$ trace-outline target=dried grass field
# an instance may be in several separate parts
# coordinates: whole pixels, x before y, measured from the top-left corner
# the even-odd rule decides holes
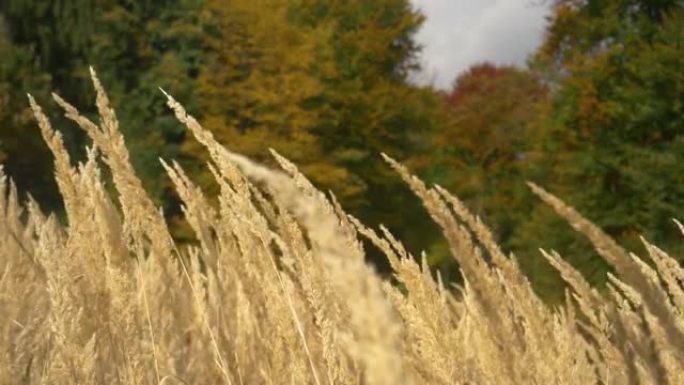
[[[67,225],[40,210],[36,202],[20,198],[8,176],[0,173],[0,384],[355,384],[378,385],[417,384],[684,384],[684,270],[671,256],[644,240],[648,255],[631,255],[571,207],[532,183],[533,191],[594,244],[600,255],[615,269],[606,294],[597,292],[557,252],[541,251],[568,283],[567,302],[554,308],[539,300],[513,257],[500,251],[487,227],[457,198],[438,186],[428,187],[394,160],[386,158],[440,226],[463,273],[464,285],[454,288],[429,269],[424,257],[410,255],[386,228],[371,229],[345,213],[335,199],[320,192],[290,162],[274,153],[281,170],[265,168],[224,148],[169,95],[168,106],[212,156],[208,166],[221,190],[216,200],[208,198],[174,161],[163,164],[182,201],[185,218],[196,234],[195,246],[176,245],[160,212],[147,195],[133,169],[114,111],[93,71],[100,120],[94,123],[57,95],[55,99],[69,118],[89,135],[93,143],[86,160],[74,168],[61,138],[33,98],[30,102],[42,134],[54,156],[54,173],[64,202]],[[397,282],[384,281],[364,260],[363,237],[385,252]],[[115,197],[104,183],[110,173]]]

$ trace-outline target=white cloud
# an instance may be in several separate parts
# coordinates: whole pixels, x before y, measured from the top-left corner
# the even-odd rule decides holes
[[[416,36],[417,41],[424,47],[421,56],[423,71],[415,76],[416,81],[422,84],[434,84],[437,88],[447,89],[457,75],[472,65],[484,61],[500,64],[524,64],[526,58],[541,43],[549,2],[542,0],[411,0],[426,16],[425,23]]]

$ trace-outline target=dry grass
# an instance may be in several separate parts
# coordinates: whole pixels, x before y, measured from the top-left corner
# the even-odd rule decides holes
[[[454,292],[431,274],[423,259],[418,262],[384,227],[375,232],[344,213],[337,203],[317,190],[288,161],[274,153],[282,171],[266,169],[224,148],[169,96],[169,106],[211,155],[209,166],[221,190],[216,202],[209,200],[176,163],[163,163],[184,204],[185,218],[196,234],[196,246],[179,249],[172,239],[162,215],[146,195],[130,164],[117,119],[94,72],[100,123],[91,122],[56,94],[55,101],[94,140],[86,161],[73,168],[60,137],[33,99],[29,99],[42,133],[55,157],[55,175],[65,203],[68,224],[62,227],[53,216],[46,216],[31,199],[22,205],[12,184],[0,171],[0,384],[582,384],[684,384],[684,271],[675,260],[644,240],[653,268],[626,251],[570,207],[535,185],[531,188],[579,231],[585,233],[620,276],[611,278],[609,298],[598,293],[555,252],[541,252],[560,271],[572,290],[564,307],[552,308],[540,302],[512,256],[503,255],[485,225],[444,189],[427,187],[399,164],[386,158],[421,200],[434,220],[440,225],[464,273],[465,284]],[[360,235],[384,251],[403,290],[384,282],[365,262]],[[117,195],[112,201],[104,185],[99,159],[109,168]]]

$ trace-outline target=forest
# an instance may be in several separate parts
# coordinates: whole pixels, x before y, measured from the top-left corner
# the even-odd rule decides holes
[[[86,117],[97,118],[88,67],[95,68],[115,108],[134,168],[156,206],[160,207],[176,241],[193,243],[193,229],[182,219],[181,200],[158,159],[176,160],[209,195],[219,193],[202,146],[192,139],[168,107],[159,87],[173,95],[225,147],[262,164],[275,166],[269,148],[290,159],[319,190],[332,192],[346,210],[373,228],[384,223],[416,256],[425,251],[427,262],[449,282],[461,282],[459,269],[438,229],[412,192],[380,156],[382,152],[405,164],[411,172],[454,193],[493,230],[495,240],[506,253],[513,253],[538,294],[552,304],[562,300],[566,284],[537,248],[557,251],[593,285],[603,289],[611,266],[598,256],[590,244],[532,192],[526,182],[533,182],[566,201],[630,251],[644,253],[641,237],[658,245],[682,263],[684,244],[673,218],[684,219],[684,6],[678,0],[554,0],[543,43],[523,68],[481,63],[455,76],[450,91],[413,84],[411,74],[418,69],[420,48],[414,37],[424,18],[407,0],[49,0],[3,0],[0,4],[0,162],[16,182],[23,201],[29,193],[43,209],[67,220],[54,176],[53,158],[42,138],[25,94],[30,93],[44,108],[75,162],[86,158],[87,135],[75,128],[51,100],[53,90],[79,108]],[[368,257],[381,273],[392,270],[380,250],[368,242]]]

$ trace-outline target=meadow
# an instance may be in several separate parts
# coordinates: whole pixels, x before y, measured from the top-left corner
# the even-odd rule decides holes
[[[193,245],[178,244],[171,236],[167,223],[136,175],[114,111],[96,75],[92,71],[99,121],[92,121],[55,93],[53,97],[69,119],[93,140],[86,159],[74,166],[61,137],[34,98],[28,97],[42,135],[54,157],[54,174],[64,203],[66,223],[41,209],[36,201],[20,197],[9,176],[0,172],[0,384],[388,384],[684,384],[684,270],[676,260],[643,238],[645,256],[630,253],[562,200],[530,182],[531,190],[592,243],[612,269],[606,292],[596,291],[557,251],[538,250],[567,282],[566,302],[550,306],[538,297],[513,256],[503,253],[487,226],[457,198],[439,186],[427,186],[397,161],[384,157],[440,227],[465,280],[459,286],[444,281],[427,264],[425,255],[411,255],[387,228],[372,229],[346,213],[334,196],[318,191],[293,163],[273,152],[280,169],[266,168],[224,147],[168,94],[168,106],[211,157],[206,166],[221,189],[217,197],[209,198],[175,161],[161,160],[183,203],[184,218],[197,238]],[[391,280],[384,279],[366,262],[363,239],[383,251],[394,273]]]

